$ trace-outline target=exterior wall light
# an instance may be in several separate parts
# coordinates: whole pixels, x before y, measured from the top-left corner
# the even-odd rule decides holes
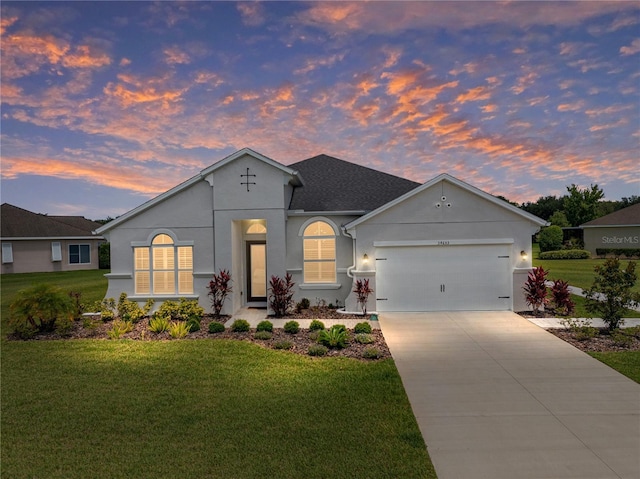
[[[528,259],[528,255],[527,255],[526,251],[522,250],[520,254],[521,255],[521,259],[523,260],[527,260]]]
[[[369,258],[367,254],[365,253],[363,256],[363,264],[368,264],[369,260]]]

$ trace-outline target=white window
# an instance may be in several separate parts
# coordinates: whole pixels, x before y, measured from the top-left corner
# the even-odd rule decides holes
[[[246,232],[248,234],[266,234],[267,230],[265,226],[259,223],[255,223],[250,226],[249,227]]]
[[[91,264],[90,249],[90,244],[73,244],[69,246],[69,264]]]
[[[2,243],[2,263],[4,264],[13,263],[13,258],[12,243]]]
[[[332,227],[328,223],[321,221],[315,221],[306,227],[303,234],[304,277],[304,283],[336,283],[336,262],[335,233]]]
[[[53,262],[57,262],[62,261],[62,257],[61,244],[60,242],[53,242],[51,243],[52,253],[52,260]]]
[[[134,247],[134,277],[136,294],[152,294],[156,295],[179,294],[193,294],[193,271],[192,246],[176,246],[170,236],[166,234],[160,234],[154,237],[150,247]]]

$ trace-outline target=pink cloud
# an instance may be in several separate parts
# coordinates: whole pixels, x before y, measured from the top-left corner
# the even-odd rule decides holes
[[[624,46],[620,48],[620,52],[622,56],[626,56],[633,55],[640,52],[640,39],[634,39],[629,46]]]

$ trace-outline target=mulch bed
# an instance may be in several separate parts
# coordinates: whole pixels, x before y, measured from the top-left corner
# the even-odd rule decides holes
[[[607,352],[630,351],[640,351],[640,339],[633,337],[628,345],[622,345],[616,342],[609,334],[607,329],[598,328],[599,333],[596,337],[581,340],[576,337],[576,333],[570,330],[555,328],[549,328],[547,331],[577,348],[585,352]]]
[[[584,352],[607,352],[630,351],[640,351],[640,340],[637,336],[632,338],[628,344],[621,344],[615,341],[606,328],[596,328],[598,333],[594,338],[580,338],[578,332],[565,328],[546,328],[548,332],[565,341]],[[535,313],[528,311],[518,312],[517,314],[525,317],[551,318],[556,316],[552,310],[545,310],[545,313]]]
[[[209,323],[214,322],[226,323],[230,317],[214,318],[210,315],[205,315],[201,322],[201,329],[186,336],[183,340],[204,340],[231,339],[251,342],[262,347],[274,349],[274,344],[280,341],[288,341],[292,343],[292,347],[286,351],[302,355],[308,355],[309,347],[318,343],[310,337],[311,330],[302,328],[297,334],[285,333],[283,329],[274,328],[272,338],[268,340],[262,340],[254,338],[255,328],[248,332],[233,332],[227,328],[224,332],[213,334],[208,332]],[[37,334],[32,340],[109,339],[108,332],[112,327],[112,323],[99,320],[92,320],[90,328],[83,327],[83,321],[75,321],[72,328],[66,335],[62,336],[56,332]],[[330,349],[324,357],[346,357],[364,360],[363,353],[366,348],[375,347],[380,351],[379,359],[391,358],[391,354],[381,331],[373,329],[372,334],[374,342],[367,344],[361,344],[351,340],[345,349]],[[145,318],[134,325],[134,329],[130,332],[123,335],[122,339],[145,341],[159,341],[178,340],[171,338],[168,332],[160,333],[154,333],[149,330],[149,318]],[[309,319],[365,319],[359,315],[346,315],[334,312],[325,312],[320,316],[309,311],[290,315],[282,319],[290,320]],[[8,339],[18,339],[10,335]]]

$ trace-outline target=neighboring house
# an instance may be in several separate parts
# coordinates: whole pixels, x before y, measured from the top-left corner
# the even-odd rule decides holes
[[[369,279],[374,292],[368,300],[369,311],[490,310],[526,310],[522,287],[531,268],[531,236],[546,222],[444,173],[423,185],[324,155],[286,166],[249,149],[243,149],[208,167],[194,177],[99,228],[96,232],[107,237],[111,245],[111,269],[107,296],[117,298],[122,291],[136,301],[196,298],[203,307],[210,308],[207,286],[213,275],[223,269],[231,271],[234,287],[223,312],[230,314],[245,306],[266,307],[269,277],[291,274],[295,283],[295,301],[307,297],[312,305],[318,301],[345,304],[348,311],[358,310],[353,285],[357,279]]]
[[[104,242],[104,238],[93,234],[100,224],[78,216],[53,216],[34,213],[4,202],[1,206],[1,219],[0,228],[2,259],[2,274],[17,273],[67,271],[99,269],[99,259],[98,250],[99,244]]]
[[[595,256],[597,249],[640,249],[640,203],[625,208],[586,223],[580,226],[584,232],[584,241],[585,249]]]

